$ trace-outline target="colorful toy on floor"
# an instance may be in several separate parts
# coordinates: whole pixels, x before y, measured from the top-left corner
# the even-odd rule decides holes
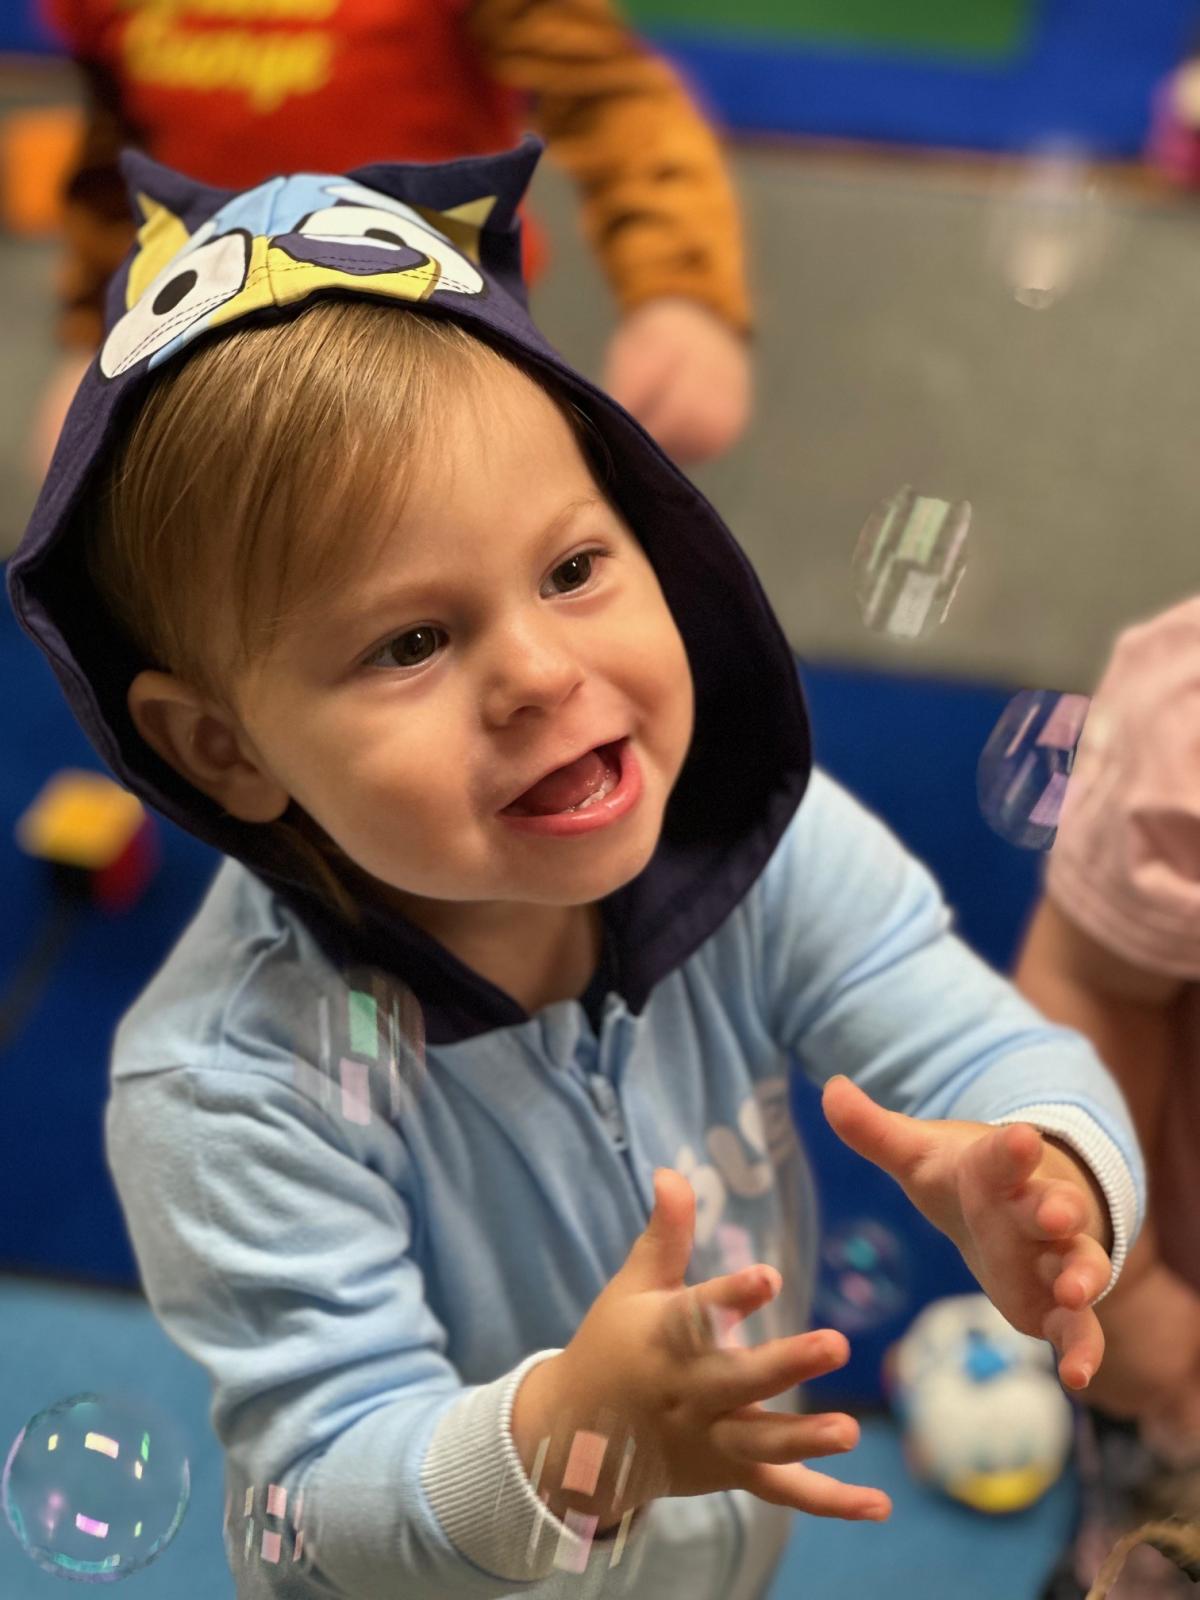
[[[159,865],[158,827],[135,796],[99,772],[66,769],[52,776],[16,823],[15,836],[20,849],[50,865],[48,890],[42,922],[34,927],[15,971],[5,975],[5,985],[0,994],[0,1051],[6,1048],[31,1016],[85,912],[93,907],[111,915],[125,912],[138,903]]]
[[[1058,1480],[1066,1463],[1073,1438],[1073,1407],[1058,1383],[1052,1346],[1017,1332],[983,1294],[942,1298],[924,1309],[885,1361],[885,1387],[904,1428],[906,1454],[913,1473],[967,1506],[986,1513],[1010,1513],[1029,1508]]]
[[[159,862],[156,826],[137,798],[101,773],[66,768],[53,776],[18,820],[15,831],[18,844],[27,853],[52,863],[59,877],[76,877],[75,887],[83,889],[98,906],[109,912],[121,912],[134,904],[148,884]]]

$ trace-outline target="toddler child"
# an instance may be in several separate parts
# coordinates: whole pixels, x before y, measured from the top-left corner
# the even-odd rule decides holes
[[[1200,600],[1193,598],[1121,634],[1089,711],[1045,878],[1045,896],[1031,923],[1017,973],[1019,986],[1047,1015],[1087,1033],[1123,1088],[1148,1160],[1148,1219],[1119,1286],[1100,1314],[1109,1348],[1080,1462],[1090,1491],[1079,1538],[1053,1583],[1054,1600],[1085,1594],[1101,1558],[1125,1523],[1175,1513],[1200,1518],[1195,1468],[1200,1464],[1200,1181],[1195,1164],[1200,1110]],[[1157,1553],[1138,1549],[1121,1584],[1130,1593],[1191,1592]]]
[[[797,1511],[858,1520],[887,1516],[888,1497],[803,1464],[854,1447],[852,1418],[803,1414],[796,1386],[847,1359],[844,1337],[807,1327],[816,1238],[811,1182],[787,1112],[790,1057],[822,1084],[830,1123],[947,1233],[1010,1322],[1055,1344],[1064,1383],[1085,1390],[1104,1353],[1095,1305],[1116,1278],[1141,1221],[1142,1164],[1123,1098],[1088,1042],[1044,1019],[958,941],[933,881],[881,824],[815,768],[794,657],[747,559],[711,506],[627,414],[546,345],[525,310],[516,211],[538,154],[536,140],[500,157],[279,178],[234,196],[129,155],[139,243],[111,289],[106,337],[79,390],[9,581],[12,601],[102,756],[133,792],[226,857],[184,936],[119,1027],[106,1116],[107,1153],[151,1306],[172,1339],[207,1369],[226,1466],[228,1552],[240,1596],[436,1597],[615,1593],[762,1600]]]

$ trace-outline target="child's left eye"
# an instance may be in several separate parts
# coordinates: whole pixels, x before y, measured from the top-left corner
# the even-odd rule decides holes
[[[588,569],[581,582],[573,587],[581,587],[592,575],[592,569],[590,563],[607,558],[608,551],[597,548],[578,553],[570,558],[555,569],[555,573],[563,572],[569,568],[576,568],[582,563],[589,563]]]

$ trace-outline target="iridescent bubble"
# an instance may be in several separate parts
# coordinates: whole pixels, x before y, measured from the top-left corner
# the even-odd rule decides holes
[[[744,1321],[738,1312],[709,1306],[708,1328],[700,1330],[701,1343],[710,1338],[720,1346],[746,1347],[783,1336],[806,1323],[810,1308],[801,1234],[790,1220],[809,1211],[806,1176],[789,1101],[788,1079],[782,1075],[759,1081],[742,1102],[732,1123],[709,1127],[702,1153],[686,1145],[676,1152],[671,1164],[687,1179],[696,1197],[696,1225],[686,1281],[696,1284],[735,1273],[758,1262],[776,1269],[782,1282],[775,1297]]]
[[[586,1570],[602,1515],[617,1529],[608,1546],[608,1568],[621,1567],[636,1508],[670,1490],[663,1463],[636,1440],[627,1421],[606,1408],[599,1409],[593,1428],[558,1429],[540,1441],[529,1473],[532,1490],[548,1507],[552,1501],[563,1527],[552,1554],[552,1565],[558,1570],[577,1574]],[[543,1559],[541,1546],[548,1528],[538,1521],[532,1527],[525,1555],[530,1568]],[[617,1591],[623,1592],[635,1579],[645,1554],[645,1541],[638,1542],[632,1562],[626,1562]],[[569,1493],[587,1505],[563,1506],[560,1496]]]
[[[1021,690],[1009,701],[981,754],[977,769],[977,793],[982,814],[991,828],[1012,844],[1024,849],[1049,850],[1053,845],[1064,798],[1090,701],[1088,696],[1041,690]]]
[[[377,1117],[393,1124],[414,1113],[426,1077],[424,1015],[414,993],[402,981],[375,967],[352,967],[338,974],[335,983],[309,987],[295,997],[290,1011],[292,1070],[295,1085],[330,1114],[365,1128]]]
[[[263,1564],[278,1567],[305,1563],[304,1570],[310,1571],[316,1559],[315,1549],[306,1539],[303,1518],[304,1490],[291,1497],[285,1485],[269,1484],[264,1488],[249,1485],[236,1498],[231,1494],[226,1503],[224,1525],[226,1551],[231,1567]]]
[[[65,1399],[40,1412],[20,1431],[8,1454],[0,1487],[6,1517],[21,1546],[38,1565],[54,1576],[86,1582],[112,1582],[140,1571],[162,1554],[180,1528],[191,1494],[189,1465],[182,1433],[156,1408],[141,1399],[85,1393]]]
[[[992,214],[991,247],[995,267],[1019,303],[1034,310],[1046,310],[1094,272],[1109,238],[1111,219],[1086,152],[1070,141],[1060,140],[1043,143],[998,189]]]
[[[876,508],[862,529],[853,556],[853,570],[856,592],[866,627],[896,638],[915,639],[930,633],[944,620],[965,571],[967,539],[971,514],[969,501],[950,502],[918,494],[907,484]]]
[[[886,1324],[902,1314],[910,1302],[910,1276],[906,1250],[896,1233],[872,1218],[858,1218],[841,1224],[830,1232],[822,1244],[819,1280],[815,1303],[818,1324],[834,1327],[851,1336]]]

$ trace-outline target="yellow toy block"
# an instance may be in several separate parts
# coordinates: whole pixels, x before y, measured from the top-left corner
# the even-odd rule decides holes
[[[95,871],[106,867],[124,851],[145,820],[145,810],[136,797],[102,774],[82,770],[66,769],[52,777],[15,825],[16,842],[27,854],[54,862]]]

